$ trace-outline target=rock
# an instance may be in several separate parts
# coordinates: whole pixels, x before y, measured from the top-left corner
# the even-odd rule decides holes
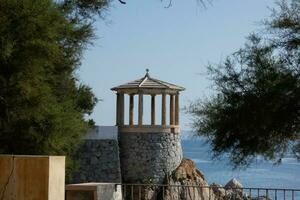
[[[234,178],[232,179],[225,185],[225,189],[232,189],[233,188],[238,189],[243,188],[242,184]]]
[[[210,186],[214,193],[216,197],[216,199],[220,199],[220,200],[224,199],[224,198],[226,195],[226,191],[222,185],[216,183],[212,183]]]
[[[212,200],[216,199],[213,191],[210,191],[209,186],[205,180],[203,175],[196,167],[194,161],[187,159],[183,159],[179,166],[177,168],[171,175],[171,176],[167,178],[167,184],[172,185],[184,185],[184,187],[175,187],[170,186],[165,189],[164,198],[166,200]],[[188,187],[191,186],[201,186],[199,187]]]
[[[221,185],[214,183],[209,186],[205,179],[204,175],[196,168],[194,161],[187,159],[183,159],[180,164],[165,180],[164,185],[166,185],[164,188],[160,187],[152,186],[128,188],[125,190],[132,191],[133,199],[150,200],[215,200],[254,200],[247,197],[243,194],[243,188],[242,184],[235,179],[230,180],[225,187]],[[257,200],[269,200],[267,199],[254,199]]]
[[[242,188],[243,188],[242,184],[234,178],[232,179],[225,185],[226,195],[226,199],[235,199],[240,200],[244,199],[245,196],[244,196]]]

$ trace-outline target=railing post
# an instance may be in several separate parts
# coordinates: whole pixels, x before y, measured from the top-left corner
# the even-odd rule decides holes
[[[134,195],[133,190],[133,185],[131,185],[131,200],[134,200],[134,196],[132,195]]]
[[[249,189],[249,193],[250,199],[252,195],[251,194],[252,190],[251,192],[251,188]]]
[[[124,194],[125,200],[127,195],[127,193],[126,195],[127,191],[127,187],[128,186],[124,185]]]
[[[139,194],[139,199],[137,200],[141,200],[141,186],[139,186],[139,192],[138,190]]]

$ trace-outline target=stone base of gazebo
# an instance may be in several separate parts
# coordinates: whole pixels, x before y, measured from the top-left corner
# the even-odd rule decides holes
[[[179,133],[161,132],[138,132],[140,133],[132,132],[122,132],[122,130],[119,134],[120,158],[121,164],[122,178],[124,183],[142,183],[149,184],[154,183],[159,184],[163,183],[165,177],[178,167],[182,159],[182,153],[180,137]]]

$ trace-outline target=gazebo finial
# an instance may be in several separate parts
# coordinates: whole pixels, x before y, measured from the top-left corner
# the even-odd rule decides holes
[[[149,77],[149,70],[150,69],[146,68],[146,73],[145,77]]]

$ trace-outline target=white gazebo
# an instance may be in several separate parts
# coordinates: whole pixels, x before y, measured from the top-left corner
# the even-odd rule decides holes
[[[179,92],[184,90],[184,87],[179,86],[156,79],[152,78],[149,74],[149,70],[147,68],[145,76],[137,80],[129,82],[125,84],[112,88],[111,90],[116,91],[117,98],[116,117],[116,125],[119,126],[120,132],[166,132],[179,133]],[[151,125],[147,125],[143,124],[143,99],[144,95],[151,95]],[[124,96],[129,94],[129,124],[124,124]],[[159,123],[156,122],[156,115],[155,111],[156,103],[156,96],[161,95],[161,122]],[[138,95],[138,123],[134,124],[134,95]],[[170,108],[169,114],[170,112],[170,122],[167,126],[166,119],[166,98],[168,94],[170,96],[170,100],[169,104]]]

